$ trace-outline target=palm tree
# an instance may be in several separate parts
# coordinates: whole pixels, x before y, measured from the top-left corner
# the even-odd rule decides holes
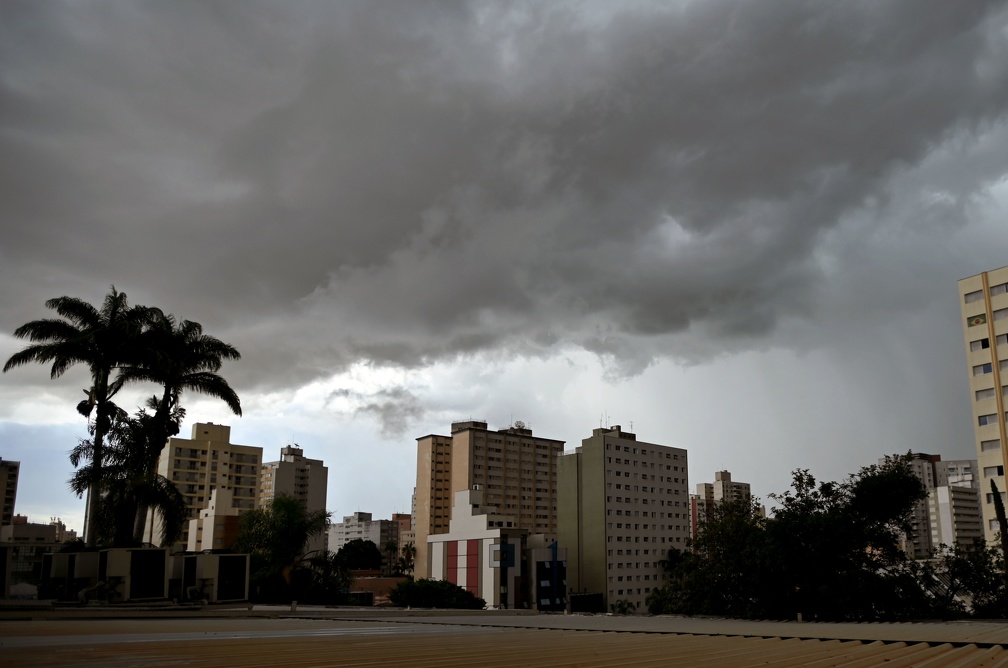
[[[409,576],[413,576],[414,564],[417,550],[413,542],[406,542],[401,549],[401,555],[398,562],[398,569],[400,573]]]
[[[149,473],[150,461],[157,461],[158,454],[151,452],[149,433],[153,416],[142,409],[132,416],[117,408],[113,411],[113,420],[106,437],[104,463],[101,471],[95,471],[91,462],[94,442],[84,439],[70,452],[71,463],[78,469],[70,481],[71,490],[80,493],[99,481],[103,491],[98,513],[93,521],[100,542],[116,546],[130,546],[139,543],[134,538],[134,524],[138,506],[157,508],[163,518],[161,544],[168,545],[178,539],[189,513],[184,497],[170,480],[156,473]],[[172,422],[180,422],[185,414],[180,407],[171,416]],[[157,405],[156,398],[147,405]]]
[[[273,498],[269,505],[244,514],[241,518],[236,549],[251,554],[251,578],[260,586],[275,593],[278,588],[289,592],[294,574],[310,556],[303,553],[310,539],[327,531],[330,524],[331,513],[325,510],[308,510],[304,502],[285,494],[279,494]]]
[[[125,293],[119,292],[113,286],[99,309],[81,299],[65,296],[47,300],[46,307],[55,311],[61,317],[31,321],[15,330],[14,337],[28,340],[32,343],[9,358],[3,368],[4,372],[31,363],[51,364],[51,378],[55,379],[77,364],[87,364],[91,374],[91,387],[84,391],[89,397],[78,405],[78,410],[87,417],[95,413],[93,440],[91,456],[95,474],[94,483],[89,487],[86,514],[88,518],[96,518],[99,508],[101,471],[103,463],[103,442],[112,420],[111,399],[120,386],[113,387],[110,378],[112,371],[130,361],[135,352],[134,344],[149,310],[144,307],[130,307]],[[86,542],[89,547],[96,545],[96,533],[90,520],[86,527]]]
[[[171,420],[172,413],[179,407],[181,396],[186,389],[223,400],[237,416],[242,414],[239,398],[224,378],[217,374],[224,360],[239,360],[241,354],[232,346],[204,333],[200,323],[184,320],[177,323],[173,315],[167,315],[157,309],[149,309],[147,325],[139,340],[140,358],[136,364],[121,369],[113,386],[117,389],[130,382],[152,382],[162,386],[163,390],[160,397],[154,397],[151,407],[155,410],[149,430],[150,444],[148,450],[152,455],[149,465],[148,475],[155,476],[159,457],[169,437],[178,434],[180,424]],[[142,504],[138,510],[134,525],[134,539],[141,541],[148,508]]]

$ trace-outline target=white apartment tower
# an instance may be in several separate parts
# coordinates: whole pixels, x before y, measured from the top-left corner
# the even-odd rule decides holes
[[[958,286],[969,381],[976,449],[980,474],[980,487],[985,538],[992,543],[996,541],[998,529],[990,483],[995,482],[1001,495],[1005,499],[1006,483],[1005,470],[1008,465],[1008,432],[1006,428],[1006,396],[1008,392],[1008,266],[959,280]]]

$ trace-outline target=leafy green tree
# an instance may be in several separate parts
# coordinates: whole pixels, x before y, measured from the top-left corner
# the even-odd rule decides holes
[[[998,523],[1000,543],[1001,543],[1002,554],[1008,555],[1008,518],[1006,514],[1004,502],[995,481],[992,479],[990,483],[995,510],[995,513]],[[1005,570],[1005,577],[1008,578],[1008,570]]]
[[[825,482],[818,485],[808,471],[795,471],[793,478],[794,491],[773,497],[781,504],[767,526],[776,553],[773,559],[782,566],[782,578],[774,616],[789,617],[800,611],[807,618],[830,620],[853,619],[901,618],[910,610],[897,594],[902,591],[907,595],[904,566],[908,558],[901,548],[901,536],[912,534],[912,513],[915,505],[926,496],[926,489],[910,468],[908,457],[887,458],[884,464],[865,467],[842,483]]]
[[[307,509],[304,503],[285,494],[274,496],[269,506],[251,511],[242,516],[239,526],[239,536],[236,547],[239,551],[249,553],[252,564],[251,580],[259,586],[272,597],[289,596],[294,571],[301,567],[306,557],[304,551],[310,539],[326,531],[330,522],[330,513],[324,510],[311,511]]]
[[[771,586],[770,577],[774,570],[772,559],[773,551],[766,534],[765,524],[755,500],[740,499],[727,501],[713,506],[702,521],[700,534],[689,550],[670,549],[667,558],[660,561],[669,578],[667,585],[654,590],[647,602],[652,613],[702,614],[746,617],[763,615],[766,597],[764,589]]]
[[[894,457],[877,466],[865,467],[842,483],[828,482],[818,483],[807,470],[794,471],[792,490],[772,497],[780,504],[772,519],[762,519],[751,502],[728,502],[715,507],[693,547],[695,551],[667,561],[672,565],[669,583],[653,592],[648,604],[651,611],[767,618],[792,618],[800,612],[808,619],[833,620],[899,619],[920,616],[930,610],[930,602],[915,569],[899,545],[903,535],[912,532],[912,509],[925,495],[924,487],[910,469],[908,457]]]
[[[350,570],[380,570],[382,562],[382,553],[374,542],[361,539],[354,539],[343,545],[336,554],[346,568]]]
[[[930,588],[938,604],[939,610],[947,617],[964,616],[967,612],[967,605],[974,616],[985,618],[1003,618],[1008,616],[1008,589],[1005,584],[1005,562],[1003,554],[999,549],[988,545],[984,540],[979,539],[971,544],[956,544],[950,547],[943,546],[939,552],[935,571],[939,577],[932,579],[942,585]]]
[[[182,394],[186,391],[193,391],[221,400],[237,415],[241,415],[240,399],[224,378],[217,374],[225,360],[239,360],[241,355],[234,347],[204,333],[201,324],[187,320],[177,321],[173,315],[164,313],[157,309],[149,309],[145,328],[137,340],[138,357],[135,363],[121,369],[114,384],[115,390],[128,383],[149,382],[162,386],[162,393],[152,399],[153,416],[149,421],[147,433],[149,441],[146,450],[153,455],[148,466],[148,475],[156,474],[158,459],[169,437],[179,433],[180,422],[171,418],[179,407]],[[134,539],[139,542],[142,538],[148,507],[141,502],[134,524]]]
[[[466,609],[482,609],[486,607],[486,601],[463,588],[449,581],[441,580],[420,579],[415,581],[409,580],[401,582],[390,591],[390,600],[393,605],[404,607],[431,608]]]
[[[91,387],[84,391],[89,396],[78,405],[78,411],[87,417],[94,416],[91,458],[95,473],[92,486],[88,491],[87,513],[89,518],[95,518],[99,511],[105,438],[111,424],[112,414],[111,402],[117,388],[112,383],[111,377],[114,370],[132,361],[136,353],[135,342],[149,311],[144,307],[130,307],[125,293],[119,292],[113,286],[99,309],[81,299],[64,296],[48,300],[45,305],[61,317],[31,321],[15,330],[14,337],[29,340],[30,344],[9,358],[4,367],[4,372],[31,363],[51,364],[51,377],[55,379],[77,364],[87,365],[91,376]],[[86,539],[87,546],[94,546],[98,538],[89,519]]]

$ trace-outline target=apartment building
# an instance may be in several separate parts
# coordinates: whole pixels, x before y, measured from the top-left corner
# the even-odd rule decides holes
[[[303,502],[309,511],[326,511],[328,476],[328,469],[321,460],[306,458],[300,445],[295,444],[282,447],[279,460],[262,464],[260,471],[258,507],[267,508],[277,494],[285,494]],[[306,552],[324,550],[327,546],[326,533],[311,537],[306,547]]]
[[[279,460],[262,464],[260,471],[259,507],[264,508],[269,506],[273,498],[279,494],[285,494],[303,502],[309,510],[325,510],[327,500],[328,469],[321,460],[306,458],[302,448],[295,444],[284,446],[281,451]]]
[[[690,537],[695,540],[699,534],[703,523],[711,510],[715,505],[727,500],[743,500],[751,498],[751,487],[749,483],[733,481],[729,471],[724,470],[715,472],[715,478],[713,483],[697,483],[696,488],[696,494],[689,497],[690,509]]]
[[[2,506],[0,506],[0,526],[5,526],[11,524],[13,518],[17,492],[20,463],[16,461],[4,460],[0,457],[0,494],[2,494]]]
[[[349,516],[344,516],[342,522],[331,524],[328,534],[328,549],[333,552],[338,552],[345,544],[358,539],[372,542],[384,555],[386,546],[389,542],[397,539],[398,531],[398,524],[385,519],[373,520],[372,513],[362,512],[356,512]]]
[[[188,521],[187,551],[192,552],[233,548],[238,539],[241,512],[233,506],[233,498],[231,489],[214,488],[207,506],[199,511],[199,516]]]
[[[982,509],[985,537],[990,542],[996,542],[998,529],[990,483],[995,482],[1003,499],[1006,491],[1005,469],[1008,464],[1005,399],[1008,394],[1008,266],[962,279],[958,283],[973,419],[976,452],[981,475],[980,481],[983,495]]]
[[[596,429],[574,452],[563,455],[559,461],[559,544],[567,549],[567,579],[571,593],[602,593],[607,609],[612,609],[618,601],[627,601],[634,610],[646,610],[646,599],[652,589],[661,586],[663,573],[660,563],[667,555],[670,548],[685,549],[690,533],[687,453],[685,449],[638,441],[635,434],[624,431],[618,426]]]
[[[231,504],[240,514],[258,507],[261,468],[263,451],[261,447],[234,444],[230,442],[230,426],[211,423],[195,423],[192,428],[192,438],[171,437],[159,458],[158,472],[173,482],[184,497],[192,519],[198,519],[201,511],[208,507],[214,488],[229,489],[232,497]],[[148,516],[144,540],[156,544],[160,543],[161,519],[157,512],[152,511]],[[189,529],[187,525],[180,540],[183,545],[188,545]]]
[[[956,543],[969,544],[984,537],[980,492],[976,487],[965,485],[944,485],[929,490],[927,502],[930,540],[932,546],[936,548],[941,545],[951,546]]]
[[[429,577],[426,542],[428,535],[448,532],[452,505],[451,466],[452,436],[431,434],[417,438],[417,479],[413,498],[415,546],[417,551],[414,564],[414,573],[417,578]]]
[[[981,523],[980,492],[978,486],[978,465],[976,460],[942,460],[940,455],[921,453],[912,453],[909,463],[910,469],[922,483],[927,491],[928,496],[913,508],[911,521],[912,535],[903,537],[903,548],[912,558],[922,559],[929,558],[940,545],[951,545],[957,542],[968,543],[980,535]],[[883,464],[885,460],[879,458],[878,463]]]
[[[430,573],[428,536],[448,532],[455,492],[468,490],[477,485],[483,490],[485,504],[515,518],[519,528],[553,538],[557,537],[557,457],[563,453],[564,441],[538,437],[520,421],[507,428],[494,431],[489,430],[485,421],[470,421],[453,422],[450,436],[432,434],[417,438],[418,446],[415,524],[417,555],[415,565],[416,577],[428,577]]]

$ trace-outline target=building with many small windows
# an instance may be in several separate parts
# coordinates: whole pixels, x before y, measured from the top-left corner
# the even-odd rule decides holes
[[[303,502],[309,511],[325,511],[327,500],[328,470],[321,460],[306,458],[302,449],[295,444],[282,447],[279,461],[263,463],[260,470],[259,507],[263,508],[268,507],[276,495],[284,494]],[[305,553],[326,549],[326,534],[322,533],[311,538],[305,549]]]
[[[696,488],[696,494],[689,497],[690,507],[690,536],[694,541],[698,536],[703,523],[714,506],[725,501],[746,500],[751,499],[751,487],[749,483],[733,481],[729,471],[725,470],[715,472],[715,478],[713,483],[697,483]]]
[[[918,559],[929,558],[942,544],[950,546],[957,542],[967,544],[981,535],[981,513],[976,460],[942,460],[941,456],[924,453],[911,453],[909,463],[910,469],[926,488],[928,496],[916,504],[911,516],[912,535],[903,537],[903,548],[909,556]],[[884,458],[878,460],[879,465],[886,463]]]
[[[990,490],[990,481],[995,482],[1001,495],[1005,495],[1006,481],[1005,470],[1008,465],[1008,433],[1006,429],[1006,399],[1008,395],[1008,266],[962,279],[958,283],[972,409],[976,451],[981,474],[980,487],[985,494],[982,508],[985,536],[988,542],[996,542],[998,530],[992,495],[986,495]]]
[[[257,508],[260,484],[260,471],[263,450],[259,447],[234,444],[230,443],[230,426],[211,423],[195,423],[192,428],[192,439],[173,437],[169,439],[159,459],[158,472],[173,482],[184,497],[192,519],[198,519],[201,511],[209,505],[212,489],[219,488],[230,490],[232,507],[241,514]],[[160,545],[161,521],[159,513],[152,511],[148,515],[145,532],[145,541]],[[189,530],[187,525],[180,540],[183,545],[188,545]]]
[[[520,421],[507,428],[494,431],[487,429],[487,422],[470,420],[452,423],[450,436],[432,434],[418,438],[417,476],[414,530],[416,547],[415,574],[417,578],[430,576],[430,568],[428,536],[449,532],[455,493],[479,486],[483,491],[485,504],[515,518],[519,528],[554,539],[557,535],[557,460],[564,447],[564,441],[537,436]]]
[[[373,520],[372,513],[362,512],[356,512],[351,515],[343,517],[343,521],[331,524],[328,531],[328,549],[332,552],[337,552],[345,545],[354,540],[371,541],[384,554],[386,545],[391,541],[395,541],[398,534],[398,524],[386,519]]]
[[[10,524],[13,518],[18,485],[18,480],[20,463],[16,461],[4,460],[0,457],[0,495],[2,495],[2,504],[0,504],[0,526],[4,526]]]
[[[627,601],[634,610],[646,610],[646,600],[652,589],[661,586],[663,574],[661,563],[671,548],[685,549],[690,534],[687,451],[683,449],[638,441],[635,434],[622,431],[620,426],[594,429],[592,437],[584,439],[581,446],[560,458],[558,471],[559,544],[567,549],[567,582],[572,593],[603,593],[606,609],[613,609],[618,601]]]

